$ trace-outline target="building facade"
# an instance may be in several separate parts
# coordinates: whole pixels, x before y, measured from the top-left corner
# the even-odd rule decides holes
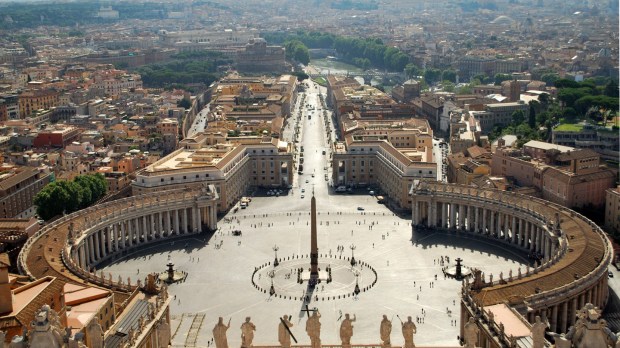
[[[23,167],[4,174],[0,176],[0,218],[27,217],[33,216],[35,212],[33,204],[34,197],[44,187],[54,179],[54,173],[36,168],[28,167]]]
[[[212,146],[206,146],[198,145],[198,149],[179,149],[137,173],[136,179],[132,184],[132,190],[134,195],[154,193],[164,190],[194,187],[199,187],[205,183],[213,185],[219,197],[217,202],[218,212],[228,211],[247,191],[251,187],[286,187],[292,183],[293,173],[293,158],[289,144],[268,137],[245,140],[239,143],[216,144]]]
[[[620,186],[615,188],[611,188],[606,190],[605,217],[605,225],[607,229],[613,233],[620,233]]]

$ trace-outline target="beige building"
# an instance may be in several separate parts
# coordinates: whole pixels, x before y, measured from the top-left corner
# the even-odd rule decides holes
[[[483,111],[476,111],[472,112],[479,121],[482,133],[488,133],[496,126],[506,126],[512,124],[512,114],[517,111],[523,111],[526,120],[529,114],[529,106],[520,100],[516,102],[501,103],[485,104]]]
[[[620,233],[620,186],[606,190],[605,217],[605,225],[611,232],[616,233]]]
[[[132,184],[133,195],[158,192],[165,190],[187,187],[198,187],[206,183],[213,184],[219,196],[218,211],[222,212],[230,209],[251,186],[264,187],[288,186],[292,183],[293,173],[293,157],[291,151],[291,144],[269,137],[251,137],[231,139],[226,143],[219,143],[212,145],[205,145],[209,137],[201,136],[199,142],[177,150],[141,171],[137,172],[136,179]],[[185,143],[189,143],[186,138]]]
[[[332,179],[334,186],[347,186],[351,187],[373,185],[378,185],[388,201],[401,208],[410,208],[411,200],[408,193],[414,181],[419,179],[436,180],[437,167],[432,158],[432,131],[426,120],[415,119],[405,121],[399,120],[364,121],[354,120],[343,122],[343,129],[346,134],[345,141],[336,144],[332,160],[334,170]]]
[[[536,141],[531,141],[523,145],[523,150],[499,147],[493,154],[491,174],[513,178],[516,184],[520,186],[532,186],[541,191],[543,198],[567,207],[582,207],[588,205],[598,206],[602,207],[605,203],[605,191],[609,188],[613,187],[616,177],[613,171],[600,165],[600,155],[590,150],[577,150],[572,148]]]
[[[238,70],[244,72],[284,72],[286,67],[285,56],[285,49],[281,46],[268,46],[266,41],[262,38],[251,38],[243,49],[239,49],[235,57],[235,63]]]

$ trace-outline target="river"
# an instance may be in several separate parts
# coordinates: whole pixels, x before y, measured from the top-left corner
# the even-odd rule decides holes
[[[310,61],[309,67],[326,75],[329,73],[334,74],[346,74],[348,73],[352,75],[357,74],[363,74],[364,70],[353,65],[337,60],[323,58],[321,59],[314,59]],[[375,86],[381,83],[381,81],[373,78],[371,81],[371,85]],[[364,84],[363,78],[356,76],[355,78],[360,84]]]

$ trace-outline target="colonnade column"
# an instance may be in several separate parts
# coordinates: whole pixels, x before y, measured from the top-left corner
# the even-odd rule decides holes
[[[155,224],[156,222],[154,213],[150,214],[150,228],[151,226],[150,232],[151,238],[154,239],[156,238],[156,226]]]
[[[524,229],[525,220],[521,219],[519,219],[518,222],[518,245],[522,247],[525,247],[525,238],[524,234],[525,228]]]
[[[171,216],[170,211],[165,211],[164,214],[165,224],[164,222],[165,228],[165,233],[168,235],[172,234],[171,233],[171,227],[170,220]]]
[[[192,229],[191,233],[194,233],[194,231],[199,232],[200,230],[200,216],[198,216],[198,207],[194,206],[193,208],[192,206]]]
[[[119,228],[118,224],[114,224],[113,226],[114,246],[115,251],[119,251]]]
[[[133,225],[132,220],[128,220],[128,221],[123,222],[123,226],[127,229],[128,239],[128,240],[130,247],[133,246],[134,242],[135,229]],[[137,241],[136,244],[138,244]]]
[[[107,251],[108,253],[112,253],[113,252],[112,245],[113,230],[113,226],[108,226],[106,230],[106,237],[108,249]]]
[[[483,234],[486,234],[487,232],[487,209],[483,207],[482,210],[482,230]]]
[[[433,198],[430,203],[429,209],[430,211],[430,218],[429,227],[436,227],[437,225],[437,204],[438,204]]]
[[[100,247],[99,234],[100,230],[96,230],[94,234],[94,239],[93,244],[95,251],[95,260],[98,261],[101,257],[100,251]]]
[[[568,317],[568,325],[569,327],[574,325],[576,320],[576,312],[578,309],[578,299],[579,298],[575,297],[571,300],[570,311],[571,315],[569,316]]]
[[[491,216],[490,217],[490,227],[489,229],[490,235],[495,236],[496,234],[495,216],[495,212],[494,211],[490,211]]]
[[[142,219],[143,237],[145,241],[148,241],[149,234],[149,230],[147,224],[147,217],[145,214],[142,218]],[[138,242],[139,244],[139,241]]]
[[[511,242],[514,244],[518,243],[517,242],[517,217],[513,215],[512,217],[511,236]]]
[[[89,240],[89,238],[86,238],[85,241],[84,249],[85,253],[85,259],[86,263],[85,264],[85,268],[88,269],[92,261],[92,256]]]
[[[174,217],[173,221],[174,225],[174,232],[176,235],[180,234],[179,227],[179,213],[178,209],[175,209],[174,212]]]
[[[78,251],[79,260],[80,268],[86,268],[86,264],[85,251],[86,249],[84,243],[82,243],[79,248]]]
[[[183,208],[182,213],[182,228],[183,234],[187,234],[188,232],[187,228],[188,222],[187,209],[185,208]]]
[[[557,330],[557,321],[558,309],[558,305],[554,305],[552,308],[551,318],[550,329],[551,331],[556,332]]]
[[[465,207],[463,204],[459,204],[458,207],[459,207],[458,212],[458,229],[464,230],[465,220]]]
[[[442,228],[447,228],[447,204],[444,202],[441,203],[442,207],[442,218],[441,222]]]
[[[126,249],[127,247],[127,241],[126,230],[124,224],[121,224],[117,226],[115,224],[115,228],[119,233],[120,231],[120,245],[122,249]],[[131,246],[131,242],[129,242],[130,244]]]

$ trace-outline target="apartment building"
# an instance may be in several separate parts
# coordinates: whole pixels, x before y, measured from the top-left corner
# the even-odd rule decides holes
[[[366,121],[354,120],[347,122],[343,122],[343,129],[346,133],[344,142],[340,142],[336,144],[332,160],[334,170],[332,180],[335,186],[347,186],[351,187],[373,185],[378,185],[390,202],[401,208],[410,208],[411,200],[408,194],[410,188],[414,181],[419,179],[436,180],[437,167],[432,158],[432,130],[426,120],[418,119],[404,120],[382,120]]]
[[[27,117],[35,111],[41,109],[49,109],[58,106],[59,100],[59,92],[53,89],[34,89],[32,90],[26,90],[19,95],[19,112],[22,118]]]
[[[199,144],[193,148],[181,148],[142,170],[136,173],[136,179],[132,184],[132,191],[134,195],[158,192],[164,190],[188,187],[200,187],[205,183],[214,184],[219,196],[218,211],[223,212],[231,208],[247,191],[251,186],[258,187],[272,187],[287,186],[292,183],[293,175],[293,157],[291,151],[291,144],[269,137],[250,137],[212,145]]]
[[[80,132],[78,128],[70,126],[55,126],[39,131],[33,142],[33,147],[52,147],[63,148],[68,145],[72,142],[78,137]]]
[[[498,103],[488,104],[484,106],[484,111],[474,111],[474,116],[479,120],[482,133],[488,133],[496,126],[503,127],[512,124],[512,114],[517,111],[523,111],[526,120],[529,114],[529,106],[522,101],[516,101],[518,102]]]
[[[20,119],[20,109],[19,96],[12,94],[5,94],[0,96],[0,109],[3,109],[3,111],[0,111],[0,121],[13,120]]]
[[[491,174],[512,178],[518,186],[533,187],[540,191],[543,198],[570,208],[582,207],[587,205],[598,206],[602,207],[605,202],[605,191],[609,188],[613,187],[616,177],[613,171],[600,165],[600,155],[590,150],[582,150],[536,141],[530,141],[524,145],[522,150],[502,147],[498,147],[493,154],[491,170]]]
[[[0,174],[0,218],[27,217],[34,215],[35,211],[33,204],[34,197],[43,187],[53,180],[54,174],[46,170],[30,167],[21,167],[8,170]]]

